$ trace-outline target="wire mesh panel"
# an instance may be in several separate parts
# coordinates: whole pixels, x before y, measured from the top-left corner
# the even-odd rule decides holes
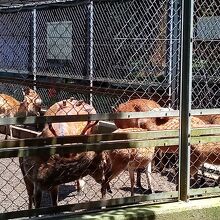
[[[194,43],[193,66],[193,97],[194,95],[193,104],[193,108],[215,108],[219,107],[219,94],[218,90],[219,78],[219,18],[219,13],[218,1],[214,1],[210,2],[209,1],[203,2],[199,1],[195,1],[194,26]]]
[[[177,198],[172,193],[178,189],[179,153],[178,147],[180,122],[177,113],[170,116],[170,107],[178,111],[180,103],[179,87],[180,67],[182,7],[180,2],[171,0],[157,1],[138,0],[112,1],[97,0],[83,1],[4,1],[0,6],[0,108],[2,140],[0,144],[2,148],[10,147],[0,153],[4,157],[0,161],[0,191],[1,199],[0,211],[7,212],[59,205],[79,204],[78,209],[87,210],[92,201],[100,201],[105,198],[107,202],[117,205],[123,202],[130,204],[139,201],[156,200]],[[203,2],[195,1],[193,55],[193,75],[192,108],[218,108],[218,57],[219,23],[217,2]],[[219,168],[212,165],[219,165],[218,142],[206,144],[197,140],[191,147],[191,173],[196,181],[199,173],[202,180],[198,185],[190,185],[194,187],[213,186],[218,176]],[[191,127],[211,128],[211,124],[218,124],[218,115],[191,117]],[[108,121],[104,131],[100,121],[98,125],[100,118]],[[129,196],[149,195],[137,201]],[[34,138],[17,142],[24,135]],[[97,115],[97,113],[116,113],[117,116],[106,114]],[[10,141],[3,141],[8,135],[12,137]],[[146,112],[155,116],[146,118]],[[191,132],[195,139],[200,135]],[[162,197],[161,192],[167,192],[166,196]],[[135,118],[131,115],[137,113]]]
[[[82,85],[88,85],[92,82],[94,86],[101,88],[121,89],[120,93],[117,91],[111,93],[118,96],[118,102],[111,100],[111,96],[101,98],[114,105],[134,97],[144,97],[154,99],[159,102],[165,107],[169,105],[174,108],[178,108],[178,77],[179,71],[178,64],[180,33],[179,31],[180,19],[179,15],[180,9],[177,3],[166,1],[154,1],[150,3],[143,1],[126,1],[122,2],[112,1],[95,1],[92,7],[92,17],[89,3],[79,4],[67,1],[57,7],[56,4],[42,8],[36,8],[21,4],[16,7],[25,9],[28,7],[28,12],[23,12],[15,8],[11,14],[10,12],[15,5],[5,5],[2,17],[2,29],[7,22],[7,29],[12,32],[8,34],[14,46],[19,45],[16,50],[14,50],[9,54],[7,49],[2,48],[2,56],[5,56],[7,63],[11,60],[10,65],[3,64],[2,68],[13,75],[17,73],[20,78],[26,76],[53,83],[57,81],[79,83]],[[98,112],[108,112],[112,109],[103,108],[99,105]],[[14,69],[12,63],[23,62]],[[22,39],[17,38],[15,32],[19,33]],[[6,31],[4,28],[2,34],[2,39]],[[10,55],[10,59],[6,59],[6,54]],[[44,6],[47,2],[39,4]],[[129,96],[124,92],[129,91]],[[28,22],[25,17],[28,15]],[[17,24],[20,20],[22,24]],[[6,45],[10,43],[8,39]],[[50,3],[56,3],[55,0]]]
[[[77,5],[73,7],[52,9],[50,9],[37,11],[36,16],[36,56],[37,58],[36,63],[36,67],[37,75],[44,76],[60,77],[64,78],[64,77],[73,79],[74,77],[79,78],[83,78],[85,70],[85,59],[86,41],[85,43],[86,35],[85,29],[87,8],[86,5],[82,5],[78,6]]]
[[[220,12],[218,7],[219,3],[218,1],[209,1],[203,2],[199,1],[195,1],[194,12],[194,32],[193,55],[193,79],[192,102],[192,108],[219,108],[219,94],[218,90],[219,84],[219,44],[220,40],[219,25],[219,18]],[[219,163],[218,160],[219,156],[218,143],[209,144],[191,145],[191,171],[193,176],[191,186],[193,188],[214,186],[218,185]],[[200,117],[207,125],[202,126],[211,126],[208,124],[219,124],[219,115],[209,115]]]
[[[155,1],[149,3],[145,1],[127,1],[125,2],[98,2],[94,4],[94,75],[94,79],[101,80],[107,82],[112,86],[116,88],[121,88],[133,91],[134,95],[141,91],[145,91],[138,97],[148,97],[153,98],[154,95],[160,93],[159,101],[163,101],[163,96],[168,96],[171,100],[171,95],[177,91],[171,89],[171,84],[176,80],[177,74],[174,69],[169,69],[169,63],[174,55],[169,55],[169,40],[173,38],[173,34],[169,27],[170,23],[173,23],[173,16],[171,20],[168,13],[171,9],[168,2],[164,1],[163,2]],[[176,104],[174,99],[170,105]],[[179,35],[173,40],[178,41]],[[174,16],[178,16],[178,11],[176,11]],[[126,94],[122,92],[121,97]],[[163,105],[168,105],[168,101]]]
[[[29,86],[37,93],[31,104],[36,107],[36,100],[41,99],[41,105],[44,109],[41,115],[46,111],[45,116],[54,116],[79,115],[95,113],[110,113],[119,107],[119,104],[136,99],[137,102],[130,111],[149,111],[155,108],[164,107],[170,107],[178,109],[179,103],[178,87],[180,46],[180,7],[178,3],[171,1],[129,1],[88,1],[84,2],[70,1],[49,1],[6,2],[2,5],[0,14],[1,18],[1,65],[2,77],[1,92],[10,95],[19,100],[17,107],[29,100],[29,95],[22,92]],[[56,204],[57,190],[55,186],[59,184],[58,205],[76,204],[85,202],[98,201],[103,197],[103,187],[107,187],[106,199],[113,199],[148,194],[152,192],[168,192],[176,190],[176,159],[172,164],[167,153],[158,153],[154,147],[148,148],[126,149],[127,144],[122,150],[105,151],[101,160],[98,153],[88,151],[80,154],[57,154],[51,157],[44,155],[36,160],[30,157],[7,159],[2,159],[1,174],[2,187],[0,191],[5,201],[1,208],[2,212],[25,210],[35,207],[46,207]],[[39,135],[43,138],[76,135],[90,135],[90,130],[85,126],[90,126],[94,121],[87,122],[68,122],[52,123],[38,128],[28,127],[24,129],[38,130],[35,136]],[[12,134],[14,126],[6,126],[2,128],[3,132]],[[83,178],[85,183],[80,194],[77,180]],[[151,99],[149,106],[138,102],[140,98]],[[1,107],[11,106],[8,100],[1,94],[3,101]],[[40,185],[36,189],[35,179],[45,175]],[[46,166],[52,164],[52,168],[44,169],[44,162],[49,160]],[[123,126],[124,132],[133,131],[127,126]],[[155,126],[160,126],[155,119],[150,119]],[[42,188],[47,192],[40,200]],[[107,181],[103,186],[103,171]],[[113,131],[118,127],[112,123]],[[134,172],[136,181],[132,182]],[[59,172],[54,174],[53,167]],[[147,131],[156,129],[147,127]],[[70,168],[63,170],[63,165]],[[167,122],[162,118],[160,123]],[[100,133],[98,128],[94,133]],[[152,161],[153,168],[149,169]],[[120,144],[115,147],[122,148]],[[30,109],[26,109],[27,115]]]
[[[29,29],[30,31],[31,13],[29,12],[18,12],[13,14],[4,13],[0,15],[1,17],[0,21],[1,23],[0,27],[1,29],[1,36],[0,40],[1,50],[0,56],[1,62],[1,72],[3,73],[7,70],[15,71],[16,72],[21,71],[22,74],[27,73],[30,67],[29,56],[30,56],[29,52],[30,44],[30,34]]]

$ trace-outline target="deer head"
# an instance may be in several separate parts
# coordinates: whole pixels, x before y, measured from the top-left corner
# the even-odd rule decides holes
[[[24,101],[20,103],[20,110],[23,111],[25,110],[27,116],[28,115],[40,115],[41,108],[42,102],[42,100],[37,92],[29,88],[25,88],[27,89],[23,89]]]

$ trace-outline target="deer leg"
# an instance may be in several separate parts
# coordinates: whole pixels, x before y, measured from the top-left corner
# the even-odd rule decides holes
[[[217,185],[220,186],[220,176],[217,180]]]
[[[101,183],[101,188],[102,198],[103,200],[106,196],[106,192],[111,193],[112,193],[112,191],[110,187],[109,180],[106,180]]]
[[[78,179],[77,181],[76,179],[77,193],[79,195],[80,195],[82,190],[83,190],[85,183],[86,182],[82,179]]]
[[[137,169],[137,180],[136,185],[138,188],[142,188],[141,181],[141,169]]]
[[[9,126],[10,138],[14,137],[13,136],[12,127],[10,124]]]
[[[111,191],[109,183],[111,175],[111,174],[112,173],[108,172],[104,174],[103,174],[101,182],[101,189],[102,199],[105,199],[106,197],[106,192],[109,191],[109,188]]]
[[[192,152],[191,155],[190,173],[191,177],[193,177],[193,179],[191,179],[190,184],[193,188],[193,185],[195,188],[195,186],[197,187],[198,174],[198,170],[201,164],[205,164],[203,163],[205,162],[201,155],[197,154],[196,152]]]
[[[106,184],[106,188],[108,193],[112,193],[112,190],[111,190],[109,182]]]
[[[33,206],[33,201],[34,187],[33,183],[25,176],[24,175],[24,180],[26,187],[26,191],[27,189],[29,203],[28,205],[28,209],[31,210]]]
[[[155,168],[161,172],[162,172],[164,168],[163,163],[163,157],[165,154],[160,150],[158,150],[155,155],[154,162],[155,160]]]
[[[55,207],[57,206],[58,202],[58,186],[53,187],[50,191],[50,195],[52,202],[52,206]]]
[[[148,168],[144,171],[146,171],[146,174],[148,186],[149,189],[146,191],[150,194],[152,194],[153,193],[152,186],[151,169],[152,169],[151,164],[152,166],[151,161],[147,166],[146,168]]]
[[[36,183],[34,183],[34,200],[35,208],[40,208],[42,196],[42,192],[40,188],[38,187]]]
[[[19,158],[19,161],[21,170],[23,177],[27,192],[28,196],[29,203],[28,205],[28,209],[31,210],[33,205],[33,201],[34,189],[34,184],[32,182],[27,176],[23,167],[23,158]]]
[[[128,166],[129,176],[130,176],[131,188],[131,196],[134,196],[134,191],[135,179],[134,170],[132,166]]]

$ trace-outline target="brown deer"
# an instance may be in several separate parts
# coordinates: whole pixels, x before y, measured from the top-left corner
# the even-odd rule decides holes
[[[203,121],[207,124],[220,124],[220,115],[214,114],[210,115],[204,115],[194,116],[202,120]]]
[[[147,111],[162,109],[160,105],[154,101],[153,100],[143,99],[132,99],[134,100],[130,100],[124,103],[121,103],[117,108],[113,108],[113,110],[115,113],[126,112],[149,112]],[[134,118],[136,119],[118,119],[114,120],[115,124],[117,127],[118,128],[135,128],[140,127],[138,123],[138,118]],[[169,118],[167,117],[160,117],[158,118],[145,118],[145,123],[154,123],[158,125],[162,124],[169,120]]]
[[[68,158],[58,155],[50,157],[35,157],[27,158],[24,162],[24,166],[26,170],[30,170],[29,176],[36,190],[34,190],[34,198],[37,199],[39,190],[45,189],[50,190],[60,184],[76,180],[84,176],[89,175],[93,177],[98,182],[102,184],[101,192],[103,198],[105,197],[107,185],[111,180],[120,174],[123,170],[128,169],[130,174],[131,182],[131,195],[133,195],[133,190],[134,178],[133,176],[135,168],[145,166],[152,160],[154,152],[154,147],[152,148],[134,148],[118,149],[96,153],[92,151],[77,154],[72,158]],[[197,169],[191,169],[191,175],[194,176],[197,171],[199,166],[206,161],[211,162],[214,164],[220,164],[219,152],[220,148],[219,143],[211,143],[207,144],[192,145],[191,150],[192,148],[191,162]],[[175,118],[167,122],[166,124],[158,126],[148,124],[144,130],[140,128],[120,129],[114,132],[141,132],[147,130],[154,130],[179,129],[179,119]],[[192,127],[206,127],[207,125],[198,118],[192,117],[191,119]],[[179,146],[165,147],[159,147],[164,151],[177,152]],[[211,146],[211,151],[207,149]],[[150,183],[149,188],[151,189]],[[144,122],[143,126],[145,126]]]
[[[51,196],[52,196],[53,206],[57,206],[57,199],[58,185],[70,182],[75,181],[85,176],[95,172],[98,168],[100,173],[104,172],[104,168],[101,168],[103,161],[105,161],[101,153],[96,153],[92,151],[76,154],[73,158],[68,157],[64,157],[59,155],[47,156],[43,156],[27,157],[23,159],[22,165],[24,172],[25,176],[28,181],[27,183],[32,183],[27,185],[27,190],[30,190],[28,194],[29,196],[29,208],[33,207],[31,205],[33,201],[36,209],[40,207],[41,198],[43,190],[49,191]]]
[[[123,170],[128,169],[129,171],[131,182],[131,195],[134,195],[134,170],[140,167],[145,167],[152,160],[154,152],[154,147],[151,148],[134,148],[118,149],[100,152],[97,153],[92,151],[75,154],[74,156],[67,157],[62,155],[58,155],[41,157],[28,157],[23,159],[22,166],[26,177],[29,182],[27,183],[32,183],[28,189],[32,192],[29,193],[29,201],[32,202],[32,198],[34,198],[35,207],[38,208],[40,205],[42,190],[48,190],[53,197],[53,205],[57,205],[56,198],[58,187],[57,185],[73,181],[88,175],[92,176],[96,181],[102,185],[101,190],[103,199],[105,197],[110,181],[119,175]],[[128,129],[119,129],[114,133],[141,132],[145,130],[138,128],[134,129],[130,128]],[[151,184],[149,179],[149,190],[151,190]]]
[[[24,100],[21,102],[10,96],[5,94],[0,94],[0,116],[3,117],[18,117],[34,115],[40,115],[42,100],[38,94],[37,93],[37,92],[29,88],[25,88],[27,89],[23,89]],[[10,135],[12,138],[12,131],[11,126],[6,126],[5,134],[6,133],[5,139],[9,138],[8,137],[8,130],[10,131]]]
[[[168,110],[170,109],[164,108],[163,108],[156,102],[152,100],[144,99],[134,99],[120,104],[117,108],[113,108],[114,113],[127,112],[144,112],[153,111]],[[137,118],[133,119],[118,119],[114,120],[115,124],[118,128],[140,128],[139,120],[140,119]],[[168,117],[160,117],[156,118],[146,118],[142,119],[142,123],[159,125],[166,123],[169,119]],[[144,169],[138,169],[137,172],[137,184],[136,184],[139,188],[143,188],[141,184],[141,171]],[[146,168],[150,173],[151,171],[151,164],[150,162]]]
[[[39,136],[43,138],[47,137],[77,135],[86,135],[90,134],[92,129],[98,122],[86,122],[82,121],[80,122],[64,122],[47,124]],[[83,101],[79,101],[72,99],[67,99],[69,100],[64,100],[54,104],[46,111],[45,116],[53,116],[57,115],[58,116],[72,115],[95,114],[96,112],[94,107],[88,104]],[[31,163],[35,159],[27,158],[20,158],[20,164],[29,198],[29,209],[31,209],[34,200],[35,207],[39,209],[42,195],[42,190],[35,187],[34,185],[33,176],[29,173],[27,168],[29,163]],[[54,186],[49,189],[53,207],[57,205],[58,186]],[[66,159],[73,160],[77,154],[72,152],[71,154],[63,155]],[[77,189],[79,193],[81,187],[80,183],[77,179]],[[43,161],[48,159],[50,157],[46,157]]]
[[[144,168],[148,166],[151,162],[153,158],[155,150],[155,148],[153,147],[146,147],[141,148],[132,148],[118,149],[107,151],[104,152],[106,157],[105,168],[104,181],[102,181],[102,197],[104,198],[106,194],[106,190],[108,190],[110,181],[118,176],[122,172],[126,170],[130,171],[129,172],[130,179],[131,183],[131,196],[135,195],[134,194],[134,189],[135,179],[134,172],[139,168]],[[146,130],[139,128],[128,128],[124,129],[118,129],[112,133],[120,133],[137,132],[141,132],[146,131]],[[151,184],[151,179],[150,172],[146,171],[147,179],[149,188],[148,193],[152,193],[153,192]],[[93,173],[95,174],[90,175],[98,182],[97,174],[98,172]],[[101,175],[99,176],[103,178],[103,175],[99,174]]]
[[[220,143],[218,142],[215,142],[211,143],[203,143],[191,145],[191,158],[190,163],[191,165],[190,170],[190,174],[194,179],[193,184],[196,179],[197,179],[197,175],[199,167],[202,165],[207,162],[208,163],[216,165],[220,165]],[[154,124],[148,124],[146,127],[146,123],[142,124],[140,119],[139,123],[140,123],[142,127],[148,130],[170,130],[179,129],[179,118],[175,118],[168,121],[168,122],[163,125],[159,126],[155,126]],[[206,123],[202,120],[196,117],[191,117],[191,127],[194,128],[210,127],[217,126],[214,124],[208,124]],[[159,147],[161,151],[166,152],[174,153],[177,154],[178,152],[178,146],[170,146],[166,147]]]

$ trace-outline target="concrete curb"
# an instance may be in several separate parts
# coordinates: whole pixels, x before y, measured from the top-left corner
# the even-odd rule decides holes
[[[134,207],[120,208],[112,210],[105,210],[79,215],[73,215],[69,214],[60,216],[56,216],[57,220],[89,220],[137,220],[135,219],[142,220],[201,220],[220,220],[220,197],[216,198],[192,200],[188,202],[176,202],[160,204],[148,205],[141,205]],[[41,218],[45,220],[53,218],[55,217]]]

